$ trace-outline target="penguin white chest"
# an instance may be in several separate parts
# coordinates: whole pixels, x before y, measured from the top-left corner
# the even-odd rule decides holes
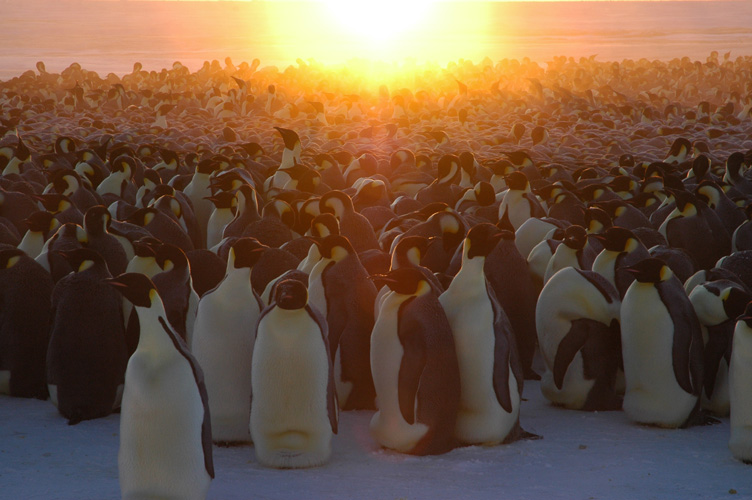
[[[201,431],[204,415],[204,408],[189,362],[177,352],[167,360],[161,355],[137,350],[128,363],[120,422],[119,477],[123,499],[157,498],[205,499],[211,478],[205,468],[204,455],[201,438]]]

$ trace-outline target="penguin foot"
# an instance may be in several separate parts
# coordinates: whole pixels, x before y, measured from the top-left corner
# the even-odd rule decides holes
[[[521,433],[520,440],[539,440],[543,439],[543,436],[528,432],[523,429],[522,428]]]
[[[716,418],[711,416],[708,412],[704,410],[700,410],[690,416],[684,424],[679,428],[687,428],[695,426],[707,426],[719,424],[721,421]]]
[[[225,448],[238,447],[244,446],[252,444],[250,441],[216,441],[213,443],[219,447]]]

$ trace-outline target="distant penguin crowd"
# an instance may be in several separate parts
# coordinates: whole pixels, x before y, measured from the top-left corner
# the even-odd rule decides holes
[[[317,467],[329,461],[341,411],[371,410],[370,435],[378,446],[414,455],[440,454],[465,445],[492,445],[541,437],[524,431],[520,417],[524,381],[538,379],[542,393],[553,405],[584,411],[622,410],[633,422],[675,429],[730,418],[729,448],[736,459],[752,463],[752,58],[712,54],[705,60],[599,62],[558,56],[543,66],[525,59],[428,65],[410,79],[376,82],[311,61],[280,69],[253,63],[208,62],[194,73],[179,63],[160,71],[147,71],[137,62],[130,74],[102,76],[75,63],[56,74],[43,65],[0,84],[0,394],[50,400],[70,425],[120,411],[119,477],[123,498],[168,497],[205,499],[214,471],[212,445],[253,445],[258,463],[277,468]]]

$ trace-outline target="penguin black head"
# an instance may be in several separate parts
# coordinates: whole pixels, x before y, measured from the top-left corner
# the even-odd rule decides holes
[[[423,236],[411,235],[400,239],[394,249],[394,258],[403,268],[401,260],[403,259],[408,261],[415,265],[420,265],[421,258],[425,255],[429,244],[429,239]]]
[[[696,197],[692,194],[688,192],[684,191],[674,191],[674,197],[676,201],[676,206],[679,211],[685,216],[691,215],[693,211],[696,213],[696,206],[698,201]]]
[[[257,263],[259,259],[268,248],[268,247],[262,244],[255,238],[245,237],[237,240],[232,246],[230,250],[231,255],[234,255],[234,266],[236,269],[246,267],[251,268]]]
[[[274,301],[279,308],[286,310],[295,310],[304,308],[308,301],[308,292],[306,287],[301,281],[290,279],[286,279],[276,284],[275,288]]]
[[[581,250],[587,242],[587,233],[584,227],[577,225],[571,225],[565,229],[565,235],[563,242],[565,245],[573,249]]]
[[[704,177],[710,170],[710,162],[708,158],[705,154],[701,154],[693,160],[692,166],[692,170],[696,178],[700,179]]]
[[[460,173],[460,160],[456,155],[446,154],[439,159],[438,166],[438,180],[442,183],[457,183],[461,174]]]
[[[175,268],[180,269],[186,268],[189,265],[187,257],[184,251],[178,247],[170,244],[165,244],[163,243],[156,252],[156,262],[163,271],[169,271]]]
[[[492,205],[495,201],[495,192],[493,187],[489,182],[481,181],[474,186],[475,196],[477,201],[480,206],[488,206]]]
[[[591,233],[600,233],[605,229],[612,227],[612,222],[611,218],[606,211],[601,208],[595,206],[591,206],[586,209],[584,213],[584,218],[587,230]]]
[[[339,218],[345,213],[353,210],[353,205],[352,200],[349,195],[341,191],[333,190],[323,195],[319,202],[320,213],[330,213]]]
[[[128,300],[135,306],[139,307],[150,308],[155,297],[159,297],[155,286],[152,282],[146,275],[139,273],[126,273],[113,278],[106,279],[105,282],[117,290]]]
[[[655,258],[647,258],[634,265],[630,268],[625,268],[623,269],[633,275],[638,282],[645,283],[657,283],[669,280],[673,275],[673,273],[666,263],[662,260]]]
[[[502,237],[501,231],[495,225],[488,223],[482,223],[476,225],[469,231],[465,240],[465,249],[468,259],[471,259],[478,256],[485,257],[493,250]]]
[[[529,187],[529,183],[527,177],[523,172],[519,171],[513,171],[505,177],[505,181],[510,190],[522,191],[526,191]]]
[[[622,227],[615,226],[608,229],[600,235],[596,236],[606,250],[616,252],[630,252],[639,246],[639,241],[632,231]]]
[[[26,255],[23,251],[16,248],[8,248],[0,251],[0,271],[12,268],[14,266],[19,262],[22,257]]]
[[[475,165],[476,161],[475,157],[472,152],[468,151],[463,151],[458,156],[460,168],[467,173],[472,176],[475,171]]]
[[[104,233],[110,226],[111,222],[111,215],[105,207],[101,205],[91,207],[86,213],[84,217],[84,228],[89,235],[96,235]]]
[[[75,272],[82,272],[95,267],[106,266],[104,258],[97,252],[91,249],[85,248],[76,248],[78,249],[56,252],[66,259]]]
[[[750,294],[741,289],[734,287],[730,287],[723,292],[722,293],[722,299],[724,310],[729,318],[733,319],[738,317],[743,313],[746,306],[750,300]]]
[[[393,170],[403,165],[414,166],[416,162],[415,154],[411,150],[407,149],[401,149],[396,151],[391,155],[390,160],[390,168]]]
[[[333,214],[329,213],[324,213],[318,215],[312,219],[310,227],[311,233],[314,237],[322,238],[331,234],[340,234],[339,222]]]
[[[32,214],[24,221],[31,232],[40,232],[46,235],[48,232],[55,231],[60,225],[58,220],[54,218],[52,214],[46,211],[39,211]]]
[[[340,261],[349,255],[356,254],[350,242],[345,236],[339,235],[329,235],[320,240],[314,239],[315,244],[319,247],[319,251],[324,258],[332,259],[336,261]]]
[[[143,227],[147,226],[153,221],[156,216],[158,212],[154,207],[145,207],[138,210],[131,215],[126,219],[127,222]]]
[[[162,242],[155,238],[149,237],[145,237],[140,239],[133,242],[132,245],[136,256],[147,258],[148,257],[156,257],[156,253],[158,249],[162,244]]]
[[[403,268],[393,269],[389,273],[380,275],[375,275],[368,277],[378,286],[386,286],[391,290],[399,294],[406,295],[422,295],[430,290],[430,286],[426,280],[425,276],[416,268],[410,267],[401,267]]]
[[[234,192],[230,191],[219,191],[215,195],[204,198],[210,201],[214,204],[215,208],[228,209],[233,208],[237,206],[237,198]]]
[[[295,149],[295,147],[300,145],[300,140],[298,134],[292,130],[279,127],[274,127],[281,135],[283,139],[284,143],[286,149],[293,150]]]

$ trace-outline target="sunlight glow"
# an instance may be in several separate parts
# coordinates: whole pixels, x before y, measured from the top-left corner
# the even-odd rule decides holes
[[[411,1],[387,0],[323,0],[330,12],[350,35],[364,38],[374,42],[380,42],[392,40],[396,36],[405,32],[421,28],[428,9],[434,2],[430,0],[415,0]]]

